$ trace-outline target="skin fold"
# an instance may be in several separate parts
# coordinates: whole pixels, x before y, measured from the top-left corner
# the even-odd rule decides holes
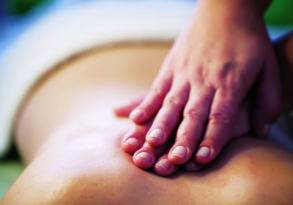
[[[239,137],[228,144],[224,151],[215,163],[198,172],[188,172],[178,169],[177,174],[167,179],[154,174],[152,169],[147,171],[137,168],[132,162],[132,158],[121,149],[120,145],[122,137],[134,125],[129,121],[115,116],[112,111],[113,107],[145,92],[163,60],[172,43],[131,42],[96,49],[75,57],[59,66],[40,81],[28,96],[19,112],[15,129],[15,140],[21,155],[27,164],[26,168],[5,196],[2,203],[6,205],[56,205],[69,205],[154,204],[255,204],[292,204],[293,170],[293,161],[292,154],[273,145],[268,142],[248,137]]]

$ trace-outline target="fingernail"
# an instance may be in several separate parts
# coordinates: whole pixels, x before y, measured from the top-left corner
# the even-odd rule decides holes
[[[186,148],[183,146],[178,146],[172,151],[171,155],[174,157],[175,157],[179,158],[184,159],[186,158],[187,152],[188,151],[187,148]]]
[[[209,156],[211,151],[209,150],[211,149],[205,146],[204,146],[202,147],[201,147],[198,151],[196,155],[199,157],[204,158],[208,157]]]
[[[144,117],[144,112],[143,111],[139,109],[136,109],[132,111],[129,116],[131,119],[140,119]]]
[[[138,140],[135,138],[129,138],[122,144],[125,144],[133,146],[138,146],[139,144]]]
[[[154,159],[149,153],[145,152],[142,152],[138,154],[133,157],[137,160],[139,160],[139,159],[144,161],[145,162],[149,164],[153,163]]]
[[[147,136],[147,140],[154,140],[163,141],[164,135],[163,131],[162,130],[157,128],[157,129],[152,130]]]
[[[164,160],[160,160],[156,165],[156,167],[160,169],[160,171],[166,171],[170,170],[171,166],[170,162],[166,159],[162,159]]]

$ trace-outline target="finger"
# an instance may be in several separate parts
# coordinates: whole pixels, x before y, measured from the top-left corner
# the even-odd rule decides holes
[[[129,154],[132,154],[138,150],[143,144],[145,140],[145,136],[148,131],[150,127],[150,124],[145,124],[147,125],[133,125],[133,126],[124,136],[121,142],[122,149]]]
[[[199,86],[192,89],[189,100],[184,110],[184,116],[183,120],[178,129],[175,143],[169,152],[168,157],[171,162],[175,164],[183,164],[189,160],[194,152],[203,134],[205,125],[207,121],[209,113],[211,103],[214,94],[214,90],[209,88],[204,88]]]
[[[189,85],[186,83],[182,85],[182,80],[177,79],[172,86],[172,87],[165,99],[162,107],[158,113],[146,137],[146,141],[153,146],[160,146],[164,144],[169,138],[172,132],[177,125],[179,120],[181,117],[183,108],[188,98],[189,92]]]
[[[160,158],[154,166],[154,172],[161,176],[169,176],[175,173],[178,169],[178,167],[171,163],[168,159],[167,153],[161,157]]]
[[[206,132],[197,152],[195,157],[197,162],[204,164],[211,162],[219,153],[231,137],[233,129],[233,123],[235,116],[236,111],[238,106],[237,105],[237,99],[231,94],[227,94],[227,91],[219,89],[216,92],[212,105]]]
[[[113,110],[116,116],[121,117],[128,117],[131,111],[133,110],[142,102],[143,98],[141,97],[139,98],[138,98],[129,102],[128,103],[114,108],[114,110]]]
[[[281,111],[281,92],[279,75],[278,68],[277,64],[273,56],[267,63],[261,76],[259,85],[258,85],[256,93],[256,99],[253,115],[253,128],[257,136],[264,137],[268,133],[270,126],[276,119],[279,115]]]
[[[152,167],[155,163],[158,158],[163,154],[166,149],[167,149],[168,145],[165,145],[161,147],[157,148],[155,148],[150,145],[146,142],[145,142],[143,146],[137,151],[135,153],[132,158],[135,165],[140,168],[144,169],[148,169]]]
[[[157,112],[161,106],[164,99],[166,95],[170,88],[172,81],[172,77],[171,75],[166,73],[167,74],[162,73],[164,74],[159,75],[152,85],[152,87],[149,92],[145,97],[144,99],[129,115],[130,119],[136,123],[141,124],[146,122],[152,118]]]

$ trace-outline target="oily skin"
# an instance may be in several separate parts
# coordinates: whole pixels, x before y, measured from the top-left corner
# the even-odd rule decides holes
[[[165,44],[148,44],[138,45],[127,45],[103,51],[97,51],[85,56],[78,57],[72,63],[68,63],[60,67],[58,72],[53,73],[41,83],[29,97],[20,112],[16,129],[16,142],[22,157],[26,160],[28,166],[5,196],[3,203],[7,205],[61,205],[140,204],[232,204],[289,204],[293,201],[291,191],[293,185],[292,176],[293,171],[292,155],[266,142],[249,138],[239,138],[228,145],[220,158],[211,166],[199,172],[193,173],[188,173],[181,170],[177,175],[170,178],[164,178],[137,168],[132,163],[131,158],[122,151],[120,145],[121,138],[131,126],[129,122],[112,115],[112,105],[128,100],[132,95],[140,94],[151,80],[158,66],[169,47]]]
[[[253,109],[250,113],[251,117],[252,130],[259,136],[265,135],[270,125],[280,113],[281,107],[280,81],[278,77],[279,70],[272,44],[268,36],[263,20],[263,14],[270,1],[245,1],[239,0],[233,1],[227,0],[213,1],[199,1],[189,25],[180,35],[167,55],[149,91],[128,117],[139,126],[151,122],[151,126],[143,138],[147,141],[141,149],[137,149],[137,145],[141,143],[142,139],[138,133],[133,133],[133,137],[128,139],[129,146],[134,146],[130,149],[137,151],[134,156],[140,159],[136,166],[144,168],[152,166],[154,157],[144,150],[151,150],[160,154],[161,149],[172,141],[173,135],[175,135],[175,140],[172,147],[165,153],[167,158],[175,165],[181,165],[191,160],[201,164],[207,164],[215,159],[224,147],[230,140],[238,117],[246,105],[248,97],[254,91],[256,98],[250,99]]]

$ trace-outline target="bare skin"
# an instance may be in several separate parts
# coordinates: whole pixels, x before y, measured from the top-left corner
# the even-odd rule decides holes
[[[130,131],[126,133],[122,142],[122,146],[125,151],[133,156],[133,161],[139,168],[147,169],[154,167],[157,174],[164,176],[172,175],[178,168],[178,164],[174,163],[174,158],[170,157],[169,149],[166,145],[159,148],[154,148],[146,141],[145,143],[145,137],[153,123],[152,121],[143,125],[135,125]],[[293,72],[292,39],[292,32],[291,32],[281,38],[274,43],[274,49],[278,57],[278,61],[281,66],[280,75],[278,75],[282,82],[282,112],[286,113],[293,109],[292,107],[293,103],[292,96],[292,80]],[[250,114],[252,111],[246,103],[240,107],[234,127],[230,127],[230,139],[234,139],[246,135],[252,128],[250,122]],[[141,105],[142,99],[131,102],[115,109],[117,116],[124,117],[128,117],[131,112]],[[192,159],[183,165],[186,168],[190,166],[197,170],[203,166]],[[176,158],[176,162],[181,159]]]
[[[253,102],[252,118],[253,129],[257,135],[265,135],[270,125],[281,112],[280,82],[278,76],[279,70],[271,41],[268,36],[263,19],[263,15],[271,0],[221,0],[217,1],[211,0],[200,0],[189,25],[179,36],[166,57],[148,93],[135,109],[131,112],[129,117],[137,124],[143,124],[152,121],[151,127],[145,135],[145,145],[136,154],[143,152],[145,147],[150,147],[159,151],[167,144],[171,144],[172,135],[176,135],[175,142],[172,142],[173,146],[168,150],[167,157],[174,165],[181,165],[191,160],[203,164],[207,164],[215,159],[234,134],[231,130],[237,125],[237,119],[244,104],[253,91],[256,97],[250,102]],[[150,161],[151,156],[146,153],[137,165],[142,167]],[[133,137],[131,141],[135,144],[141,142],[140,138]],[[138,132],[134,136],[139,136]]]
[[[217,162],[200,172],[190,173],[179,171],[177,175],[171,178],[163,178],[140,169],[133,165],[131,158],[120,149],[120,142],[123,135],[131,126],[131,122],[115,117],[112,112],[112,106],[128,100],[130,96],[142,94],[153,77],[162,60],[171,44],[155,44],[127,44],[107,49],[94,51],[86,55],[78,57],[71,61],[60,66],[58,70],[41,81],[25,102],[19,114],[16,129],[16,142],[21,154],[28,166],[5,196],[3,204],[7,205],[62,204],[79,205],[121,204],[249,204],[292,204],[293,200],[291,192],[293,185],[293,159],[291,154],[276,147],[267,142],[243,137],[231,142],[227,147]]]

